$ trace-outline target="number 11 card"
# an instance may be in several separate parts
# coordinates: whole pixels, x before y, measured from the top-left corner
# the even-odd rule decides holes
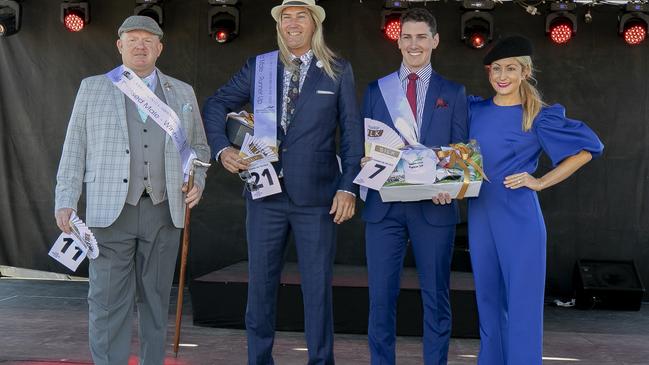
[[[78,242],[76,238],[72,235],[62,233],[49,251],[49,256],[50,256],[71,270],[75,272],[79,265],[86,257],[87,253],[84,245]]]

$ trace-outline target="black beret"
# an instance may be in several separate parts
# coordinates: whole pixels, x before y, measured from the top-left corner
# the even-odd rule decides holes
[[[497,60],[506,58],[524,56],[532,56],[533,52],[532,44],[528,38],[521,36],[509,36],[498,41],[491,49],[483,59],[483,64],[488,65]]]

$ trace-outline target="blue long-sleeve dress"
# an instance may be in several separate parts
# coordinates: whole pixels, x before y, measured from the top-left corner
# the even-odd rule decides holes
[[[469,137],[478,141],[483,155],[484,171],[491,182],[483,182],[479,197],[468,200],[468,231],[480,321],[481,346],[478,365],[541,365],[542,354],[543,312],[546,260],[546,229],[536,192],[528,188],[508,189],[503,183],[506,176],[522,172],[535,173],[541,152],[545,152],[555,166],[566,158],[585,150],[597,157],[603,152],[603,146],[596,134],[584,123],[566,118],[564,109],[560,104],[543,107],[529,131],[522,131],[523,111],[521,105],[509,106],[497,106],[492,99],[480,100],[472,99],[469,105]]]

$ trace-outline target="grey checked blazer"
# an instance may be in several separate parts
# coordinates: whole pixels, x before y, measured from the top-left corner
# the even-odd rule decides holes
[[[66,208],[77,209],[77,205],[82,189],[82,183],[86,184],[86,224],[91,227],[108,227],[118,218],[126,200],[130,170],[129,142],[125,106],[125,96],[104,74],[83,79],[80,86],[69,123],[57,176],[55,203],[55,209]],[[186,83],[165,75],[158,70],[158,77],[168,104],[180,118],[190,144],[201,161],[208,161],[210,157],[199,109],[193,89]],[[181,229],[184,223],[184,207],[182,191],[183,177],[180,156],[173,142],[167,135],[165,149],[165,164],[166,186],[171,216],[175,226]],[[205,187],[205,169],[198,169],[195,176],[195,184]]]

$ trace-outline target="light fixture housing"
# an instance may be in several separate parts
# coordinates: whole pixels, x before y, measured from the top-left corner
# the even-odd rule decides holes
[[[156,21],[161,28],[163,25],[164,16],[162,5],[163,0],[136,0],[136,5],[134,9],[134,15],[148,16]]]
[[[86,25],[90,23],[90,9],[87,1],[66,0],[61,3],[60,10],[60,19],[65,28],[72,32],[78,32],[84,29]]]
[[[567,44],[577,32],[577,18],[575,14],[576,7],[576,3],[571,1],[558,1],[550,3],[549,13],[546,17],[545,24],[545,32],[555,44]]]
[[[208,35],[218,43],[225,43],[231,41],[239,35],[239,31],[240,11],[238,5],[240,0],[208,0],[211,9],[208,12]]]
[[[488,43],[492,41],[494,32],[494,19],[490,11],[495,8],[495,4],[493,0],[464,0],[462,6],[464,11],[460,20],[460,28],[461,40],[465,42],[471,49],[480,49],[485,47]]]
[[[0,37],[7,37],[16,34],[20,30],[21,20],[21,5],[16,1],[0,0]]]
[[[626,4],[624,11],[618,16],[618,34],[623,37],[624,41],[629,45],[639,45],[646,39],[649,26],[649,4],[640,2],[630,2]]]
[[[382,11],[381,12],[381,17],[382,17],[380,30],[381,30],[386,38],[392,41],[396,41],[399,39],[401,31],[401,17],[405,11],[409,8],[409,1],[400,0],[386,0]]]

